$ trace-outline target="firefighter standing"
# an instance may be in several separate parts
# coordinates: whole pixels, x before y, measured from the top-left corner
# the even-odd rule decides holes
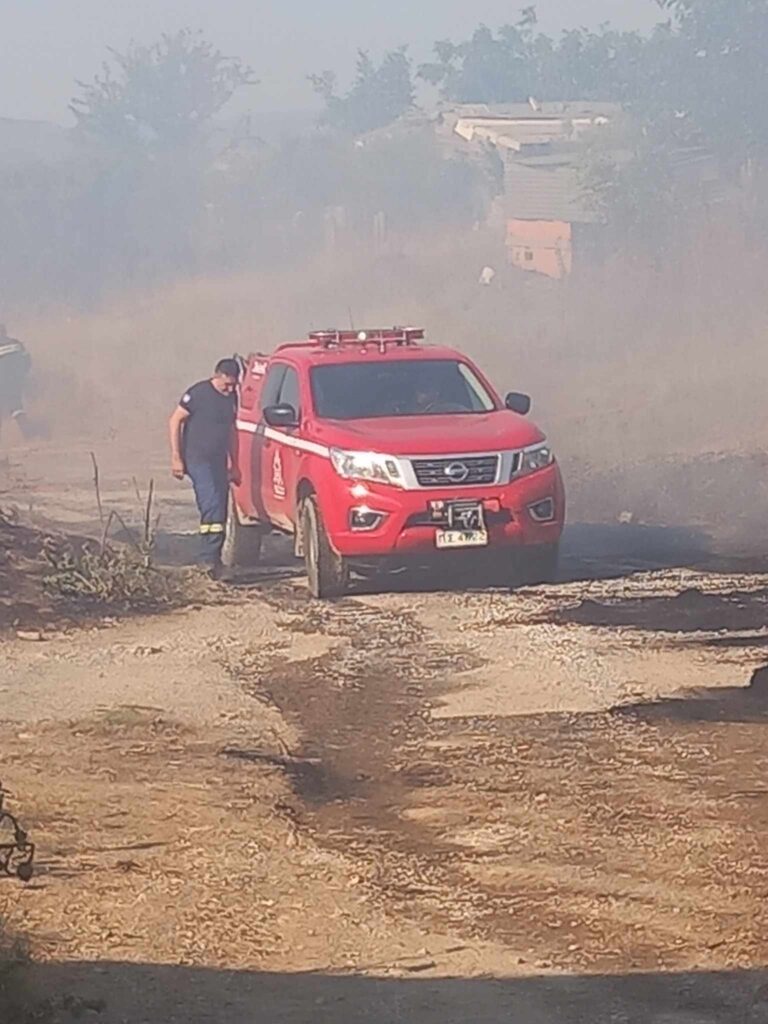
[[[4,324],[0,324],[0,430],[6,419],[11,418],[16,422],[23,436],[28,436],[27,422],[23,406],[24,392],[31,366],[31,359],[23,344],[16,339],[10,337]]]
[[[192,386],[182,397],[170,420],[170,437],[173,475],[179,480],[188,475],[192,482],[200,517],[201,559],[215,578],[220,575],[222,550],[224,542],[230,483],[240,482],[237,456],[236,409],[236,390],[240,374],[240,367],[236,359],[223,359],[216,365],[213,376]]]

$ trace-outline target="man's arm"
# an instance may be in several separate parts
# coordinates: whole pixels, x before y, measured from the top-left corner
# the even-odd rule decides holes
[[[230,435],[229,458],[229,472],[230,482],[237,486],[240,484],[242,477],[239,460],[239,432],[234,424]]]
[[[186,470],[182,453],[182,441],[184,426],[190,415],[189,411],[181,406],[177,406],[170,418],[169,427],[172,475],[179,480],[184,478]]]

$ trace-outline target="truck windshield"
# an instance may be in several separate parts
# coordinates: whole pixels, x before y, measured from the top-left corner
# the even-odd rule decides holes
[[[316,414],[321,419],[347,420],[389,417],[484,413],[497,408],[494,400],[472,369],[466,364],[456,360],[437,359],[433,360],[401,360],[335,364],[316,367],[311,370],[311,384]]]

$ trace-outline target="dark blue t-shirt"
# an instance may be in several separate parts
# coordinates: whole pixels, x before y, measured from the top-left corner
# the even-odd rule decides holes
[[[209,380],[196,383],[180,399],[179,405],[190,413],[184,424],[183,441],[184,460],[189,464],[226,460],[230,448],[231,436],[236,416],[236,396],[231,394],[221,394]]]

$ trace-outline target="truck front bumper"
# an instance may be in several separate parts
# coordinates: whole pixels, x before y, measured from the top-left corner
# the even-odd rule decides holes
[[[405,490],[381,485],[338,480],[323,505],[322,511],[331,544],[338,553],[346,557],[361,559],[402,555],[405,561],[411,556],[429,555],[442,556],[446,551],[437,548],[437,533],[446,527],[435,510],[440,503],[465,502],[482,502],[487,545],[473,549],[479,552],[493,549],[556,544],[562,532],[565,515],[565,500],[562,480],[557,464],[506,484],[455,488],[424,488],[417,490]]]

